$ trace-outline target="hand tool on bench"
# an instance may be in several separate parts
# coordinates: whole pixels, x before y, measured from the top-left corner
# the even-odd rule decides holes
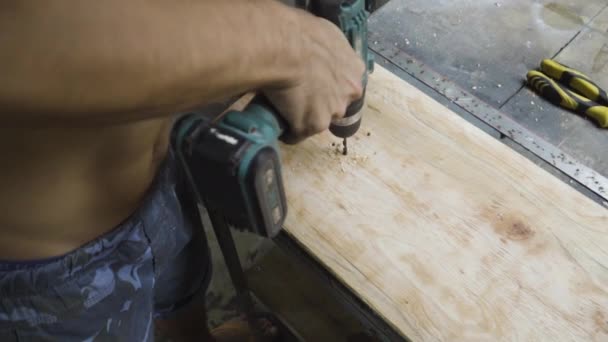
[[[578,71],[561,64],[553,60],[546,59],[541,62],[540,71],[533,70],[527,73],[527,78],[528,84],[540,94],[540,95],[554,104],[573,111],[579,114],[588,116],[595,120],[601,128],[608,128],[608,97],[605,91],[591,80],[589,77]]]

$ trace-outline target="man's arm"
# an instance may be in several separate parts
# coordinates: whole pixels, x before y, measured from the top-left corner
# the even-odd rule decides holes
[[[296,70],[301,69],[302,43],[299,16],[304,15],[273,0],[241,0],[219,1],[195,0],[106,0],[100,1],[78,0],[56,0],[50,1],[16,0],[0,4],[0,120],[8,122],[86,118],[88,122],[117,122],[154,116],[187,109],[252,89],[285,87],[296,78]]]

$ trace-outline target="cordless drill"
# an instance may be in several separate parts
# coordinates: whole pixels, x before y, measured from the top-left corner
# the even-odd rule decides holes
[[[287,212],[287,207],[282,177],[278,141],[287,128],[279,114],[264,97],[258,96],[242,111],[231,111],[215,119],[194,113],[185,115],[176,124],[173,131],[173,145],[181,162],[182,168],[192,187],[192,192],[206,207],[230,275],[237,292],[237,298],[242,310],[249,319],[251,326],[255,329],[253,317],[254,306],[228,224],[265,237],[274,237],[281,231]],[[315,15],[328,19],[340,28],[364,62],[367,68],[362,80],[364,87],[367,83],[367,74],[373,70],[373,61],[367,50],[367,16],[365,0],[309,0],[305,8]],[[365,99],[361,98],[349,106],[345,118],[331,122],[330,131],[336,136],[344,139],[344,154],[347,153],[346,139],[356,133],[361,124],[361,110]]]
[[[285,130],[286,126],[278,113],[264,97],[258,96],[242,111],[232,111],[215,121],[196,114],[184,116],[176,126],[174,138],[178,153],[192,177],[191,181],[208,208],[225,216],[233,225],[266,237],[274,237],[279,231],[286,215],[287,209],[282,179],[278,146],[278,140]],[[364,89],[367,83],[367,74],[373,70],[373,58],[368,52],[367,39],[367,13],[365,0],[309,0],[305,5],[304,9],[337,25],[345,35],[354,49],[364,62],[367,69],[362,78]],[[344,139],[344,154],[347,153],[346,138],[353,136],[358,130],[361,124],[361,110],[365,101],[363,97],[349,105],[344,118],[332,121],[330,131],[336,136]]]

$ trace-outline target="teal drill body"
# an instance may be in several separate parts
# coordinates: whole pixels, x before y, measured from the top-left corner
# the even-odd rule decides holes
[[[287,208],[282,177],[278,141],[285,129],[282,118],[263,97],[258,96],[242,111],[231,111],[215,123],[200,115],[192,114],[186,115],[179,121],[174,130],[174,144],[199,197],[208,209],[223,215],[233,226],[240,227],[265,237],[274,237],[281,229],[287,212]],[[367,40],[367,14],[364,0],[310,0],[307,10],[334,23],[340,28],[366,65],[367,71],[362,80],[365,87],[367,80],[367,74],[373,70],[373,60],[368,51]],[[361,123],[361,111],[364,100],[363,98],[350,105],[344,118],[332,121],[330,130],[334,135],[345,139],[355,134]]]

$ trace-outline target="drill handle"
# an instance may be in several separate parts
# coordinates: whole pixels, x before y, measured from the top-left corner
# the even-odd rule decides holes
[[[256,107],[262,111],[267,113],[267,117],[272,117],[276,122],[277,127],[278,131],[278,137],[282,138],[287,135],[289,130],[289,126],[286,120],[282,117],[280,112],[276,108],[270,101],[267,97],[262,94],[257,94],[251,101],[247,107]]]

